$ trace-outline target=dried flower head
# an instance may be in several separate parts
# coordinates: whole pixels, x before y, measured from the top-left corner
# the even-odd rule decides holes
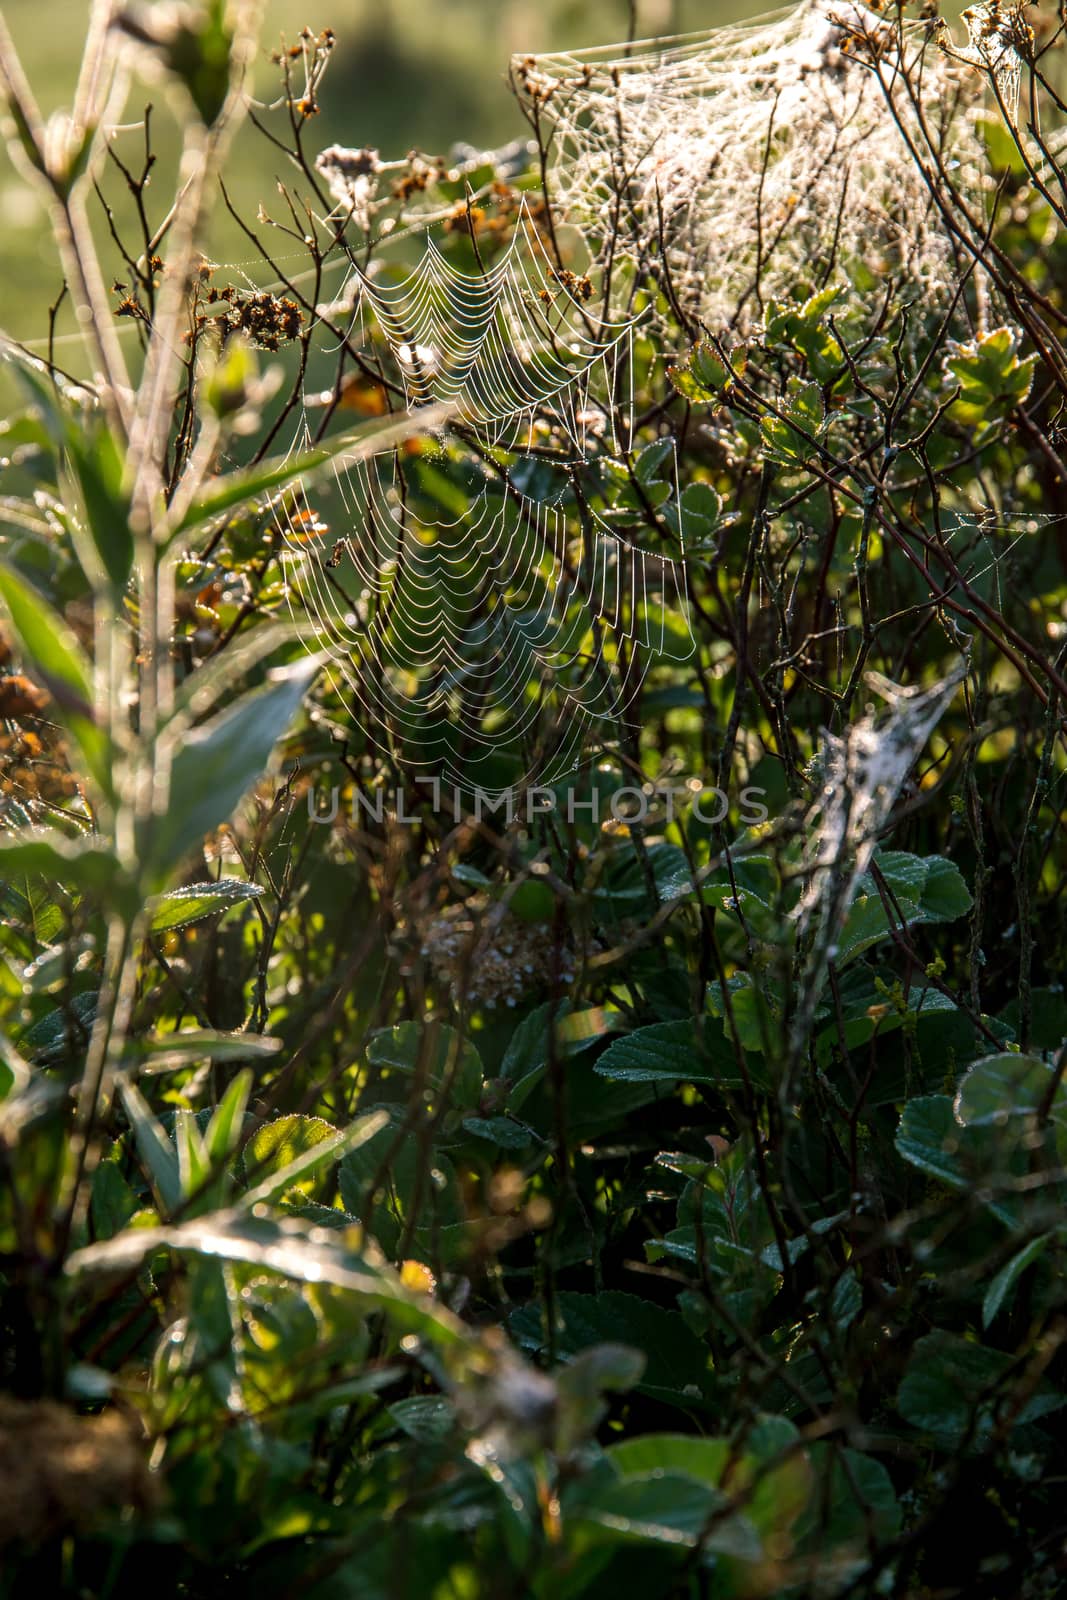
[[[378,151],[370,148],[355,149],[334,144],[323,150],[316,159],[315,168],[323,177],[331,195],[351,216],[358,226],[365,228],[369,226],[370,208],[377,194],[380,163]]]

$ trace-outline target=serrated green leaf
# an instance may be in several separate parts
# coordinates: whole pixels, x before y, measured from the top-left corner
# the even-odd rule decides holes
[[[1019,1406],[1013,1396],[1013,1357],[940,1329],[924,1336],[916,1344],[897,1394],[897,1409],[908,1423],[930,1436],[942,1448],[953,1452],[969,1439],[972,1445],[982,1445],[994,1429],[999,1404],[1014,1428],[1054,1413],[1067,1404],[1067,1397],[1043,1383]]]
[[[737,1089],[744,1084],[736,1052],[718,1019],[706,1018],[702,1026],[686,1020],[657,1023],[636,1030],[611,1044],[595,1063],[594,1070],[598,1075],[618,1081],[675,1083],[679,1081],[708,1084],[723,1088]]]

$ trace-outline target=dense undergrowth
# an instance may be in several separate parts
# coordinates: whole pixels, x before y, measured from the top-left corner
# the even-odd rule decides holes
[[[709,322],[696,244],[731,219],[697,216],[682,281],[670,208],[641,209],[631,171],[592,172],[588,218],[555,213],[552,88],[521,63],[516,84],[529,144],[465,162],[336,150],[320,161],[314,126],[334,37],[309,34],[279,52],[279,101],[250,110],[284,185],[245,226],[256,283],[198,256],[202,215],[220,204],[252,24],[218,3],[187,13],[94,14],[74,114],[45,127],[0,30],[12,159],[48,199],[65,283],[84,325],[91,379],[4,345],[27,401],[2,432],[0,743],[0,1593],[364,1596],[1058,1596],[1066,1584],[1064,1227],[1067,1132],[1063,795],[1067,704],[1065,176],[1055,157],[1061,17],[991,15],[1022,63],[1017,113],[998,56],[939,53],[936,22],[847,10],[848,56],[809,70],[864,75],[916,173],[904,208],[853,151],[836,216],[789,199],[747,232],[752,278],[731,319]],[[594,516],[660,565],[685,564],[685,598],[643,593],[641,619],[610,647],[576,580],[567,613],[608,677],[640,685],[618,722],[546,779],[575,714],[558,681],[514,738],[474,669],[493,662],[492,569],[470,559],[453,678],[403,681],[420,713],[404,731],[377,715],[375,670],[353,645],[358,688],[314,647],[312,574],[351,603],[358,633],[389,600],[347,596],[345,470],[385,453],[416,525],[455,524],[471,496],[552,506],[580,548]],[[452,270],[486,276],[526,225],[555,273],[540,298],[573,320],[608,302],[633,323],[633,424],[623,450],[574,453],[553,394],[538,401],[535,443],[485,448],[462,414],[409,415],[410,375],[381,331],[357,341],[342,283],[429,227]],[[110,137],[147,64],[186,141],[179,202],[151,187],[151,127]],[[515,814],[434,782],[435,730],[459,705],[477,735],[448,751]],[[911,87],[937,68],[974,147],[947,146]],[[769,134],[746,200],[765,204],[775,151]],[[642,644],[651,617],[678,659]]]

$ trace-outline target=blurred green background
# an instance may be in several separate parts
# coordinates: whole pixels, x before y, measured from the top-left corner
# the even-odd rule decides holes
[[[314,152],[332,142],[376,146],[385,156],[399,156],[416,147],[431,153],[446,153],[456,140],[489,147],[525,133],[525,127],[510,96],[506,76],[509,54],[611,42],[625,38],[630,22],[630,0],[268,0],[255,81],[256,92],[268,100],[276,93],[277,74],[268,57],[284,35],[291,43],[302,26],[334,28],[338,41],[324,87],[322,116],[309,130],[308,148]],[[5,152],[0,153],[0,326],[17,338],[36,343],[47,330],[47,309],[59,289],[60,278],[43,210],[11,167]],[[70,102],[90,0],[5,0],[3,12],[44,112]],[[231,155],[226,181],[245,215],[254,219],[259,203],[275,208],[277,179],[297,176],[254,130],[245,128]],[[718,25],[767,9],[756,0],[636,0],[637,33],[641,37]],[[137,83],[127,113],[133,121],[149,99],[155,101],[160,157],[151,192],[159,216],[166,208],[175,148],[172,113],[162,86]],[[218,204],[208,245],[216,261],[248,263],[251,249]],[[140,157],[140,134],[119,134],[121,155],[132,164]]]

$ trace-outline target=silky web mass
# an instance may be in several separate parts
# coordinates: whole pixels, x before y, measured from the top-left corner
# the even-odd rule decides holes
[[[558,55],[513,58],[512,78],[538,135],[550,142],[550,189],[561,214],[580,228],[599,264],[625,279],[629,261],[658,281],[671,310],[692,326],[745,331],[760,318],[768,298],[803,299],[833,281],[845,281],[878,305],[880,285],[890,276],[912,286],[924,300],[947,297],[958,278],[959,259],[922,169],[932,152],[945,153],[957,184],[968,193],[979,184],[984,165],[974,119],[976,80],[938,51],[932,25],[892,23],[852,0],[809,0],[754,22],[677,39]]]

